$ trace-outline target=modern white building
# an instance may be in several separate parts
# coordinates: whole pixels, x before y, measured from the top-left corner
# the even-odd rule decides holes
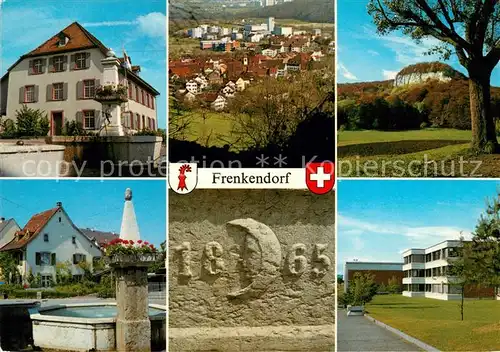
[[[274,34],[279,35],[288,36],[293,34],[293,28],[291,27],[275,26],[274,33]]]
[[[14,238],[8,243],[1,247],[0,251],[12,253],[17,260],[18,270],[25,283],[29,275],[40,276],[42,286],[46,287],[51,285],[56,279],[56,268],[58,264],[66,264],[68,269],[74,277],[81,277],[84,272],[80,263],[85,262],[89,269],[92,269],[93,263],[103,256],[98,243],[91,240],[73,223],[64,209],[62,203],[58,202],[55,207],[32,216],[22,230],[16,232]]]
[[[267,29],[269,32],[273,32],[275,27],[275,21],[274,17],[269,17],[267,23]]]
[[[102,60],[110,57],[111,50],[78,23],[74,22],[30,52],[20,57],[8,70],[1,80],[0,91],[0,116],[5,115],[7,119],[15,120],[17,110],[21,109],[23,105],[46,112],[51,126],[49,135],[62,135],[67,121],[77,121],[84,129],[98,132],[105,122],[102,104],[94,100],[96,91],[104,82],[104,69]],[[127,87],[129,100],[121,105],[121,125],[130,133],[145,129],[157,129],[157,113],[156,98],[160,93],[140,76],[140,65],[131,66],[130,57],[116,58],[121,63],[115,83]]]
[[[457,257],[457,249],[462,243],[457,240],[447,240],[425,249],[409,249],[403,252],[403,274],[404,272],[403,284],[404,288],[403,295],[409,297],[425,297],[446,300],[461,299],[461,289],[453,284],[453,279],[448,273],[449,261]]]

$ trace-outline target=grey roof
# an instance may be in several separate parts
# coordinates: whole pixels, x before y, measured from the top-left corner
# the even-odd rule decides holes
[[[108,243],[115,239],[119,237],[119,234],[117,234],[113,232],[106,232],[93,229],[85,228],[80,228],[80,231],[92,241],[97,241],[97,243],[101,246],[104,244]]]
[[[4,221],[0,223],[0,233],[10,224],[12,223],[18,226],[16,221],[12,218],[11,219],[5,220]]]

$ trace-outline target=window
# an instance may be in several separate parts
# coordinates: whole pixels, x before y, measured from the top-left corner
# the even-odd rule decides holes
[[[84,87],[83,92],[84,93],[83,97],[86,98],[93,98],[95,95],[95,80],[84,80],[83,83]]]
[[[72,238],[72,244],[76,244],[76,238],[74,235]]]
[[[145,105],[146,105],[146,94],[144,90],[142,90],[142,104]]]
[[[135,99],[138,103],[139,101],[140,94],[139,90],[139,87],[136,86],[136,99]]]
[[[83,112],[84,118],[84,128],[87,129],[95,129],[95,111],[93,110],[88,110]]]
[[[52,283],[52,275],[42,275],[41,278],[41,283],[42,287],[50,287]]]
[[[64,99],[63,94],[63,83],[54,83],[53,86],[53,94],[52,96],[53,100],[62,100]]]
[[[80,254],[78,253],[73,255],[73,264],[78,264],[86,261],[86,256],[84,254]]]
[[[154,103],[154,98],[155,97],[151,96],[151,108],[154,109],[155,108]]]
[[[55,263],[55,253],[53,253],[53,257],[50,252],[37,252],[36,255],[36,265],[40,266],[44,266],[52,265],[50,264],[54,261]]]
[[[59,224],[60,222],[61,224],[62,219],[60,216],[58,219]]]
[[[35,74],[39,74],[43,73],[43,64],[42,59],[37,59],[33,60],[33,73]]]
[[[33,86],[25,86],[25,97],[24,102],[28,103],[32,103],[35,102],[35,86],[31,85]]]
[[[130,83],[128,86],[128,98],[131,99],[132,99],[132,86]]]
[[[48,234],[44,234],[44,242],[49,242],[49,235]]]
[[[75,68],[78,69],[82,69],[86,68],[86,58],[87,54],[85,53],[79,53],[75,55]]]
[[[150,96],[151,95],[147,94],[147,106],[150,107]]]
[[[53,66],[54,72],[62,72],[64,69],[64,56],[57,56],[53,58]]]

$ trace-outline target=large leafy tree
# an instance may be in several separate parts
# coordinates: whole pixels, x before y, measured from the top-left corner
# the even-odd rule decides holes
[[[440,44],[431,49],[431,52],[441,54],[444,59],[448,59],[452,53],[456,54],[461,65],[468,71],[472,133],[472,147],[478,151],[491,153],[498,150],[494,122],[491,109],[490,82],[492,72],[500,59],[500,6],[497,0],[370,0],[368,7],[368,12],[373,18],[379,33],[383,35],[393,31],[401,31],[417,41],[432,37],[439,40]]]
[[[474,268],[478,282],[484,285],[498,287],[500,286],[500,193],[498,198],[493,200],[488,203],[485,213],[479,219],[472,237],[470,257],[473,261]]]

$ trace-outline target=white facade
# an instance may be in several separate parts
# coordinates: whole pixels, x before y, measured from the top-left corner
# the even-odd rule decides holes
[[[218,95],[216,99],[211,105],[214,110],[219,111],[223,110],[226,108],[227,104],[227,100],[224,96],[220,95]]]
[[[462,242],[455,240],[448,240],[425,249],[410,249],[403,252],[404,265],[402,269],[405,275],[403,279],[403,284],[404,288],[403,295],[409,297],[424,297],[445,300],[461,299],[460,289],[452,284],[454,279],[447,274],[449,261],[456,257],[457,253],[456,248],[460,246]]]
[[[198,39],[202,38],[204,33],[205,33],[202,27],[196,27],[194,28],[193,28],[188,31],[188,35],[192,38],[198,38]]]
[[[267,30],[271,32],[273,32],[275,27],[275,21],[274,17],[269,17],[267,23]]]
[[[280,35],[287,36],[292,35],[293,31],[293,29],[292,27],[288,27],[276,26],[275,29],[275,33],[276,35]]]

